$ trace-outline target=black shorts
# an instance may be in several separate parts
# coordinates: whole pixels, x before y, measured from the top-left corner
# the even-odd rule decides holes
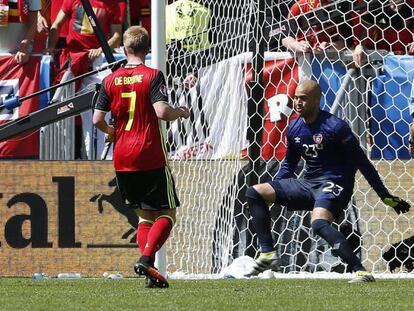
[[[328,179],[310,180],[291,178],[276,180],[270,182],[276,193],[276,201],[275,203],[286,206],[288,210],[305,210],[312,211],[314,207],[320,207],[325,208],[331,212],[336,219],[340,212],[346,208],[351,198],[352,190],[345,187],[343,187]]]
[[[157,211],[167,209],[173,209],[179,206],[180,203],[175,190],[175,184],[170,170],[167,166],[163,168],[145,171],[123,172],[116,172],[117,182],[122,198],[127,205],[132,208],[141,208],[144,210],[150,210]]]

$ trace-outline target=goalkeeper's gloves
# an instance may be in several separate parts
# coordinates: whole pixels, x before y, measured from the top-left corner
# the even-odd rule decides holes
[[[391,207],[395,210],[397,214],[405,213],[409,211],[410,207],[411,207],[409,203],[403,200],[398,197],[390,195],[382,199],[383,202],[387,205]]]

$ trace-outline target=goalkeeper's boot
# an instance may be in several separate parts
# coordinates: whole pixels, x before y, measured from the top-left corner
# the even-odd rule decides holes
[[[363,270],[359,270],[358,272],[357,270],[353,279],[348,282],[351,283],[356,283],[371,282],[375,282],[375,279],[372,274],[368,271]]]
[[[151,279],[155,287],[164,288],[168,288],[169,284],[166,278],[161,274],[159,272],[153,265],[153,261],[150,257],[146,256],[143,256],[135,263],[134,268],[135,272],[140,275],[144,275]]]
[[[271,251],[273,252],[261,253],[260,255],[255,261],[255,263],[249,273],[245,274],[246,277],[256,276],[262,272],[267,271],[265,270],[279,271],[279,260],[277,255],[275,251]]]

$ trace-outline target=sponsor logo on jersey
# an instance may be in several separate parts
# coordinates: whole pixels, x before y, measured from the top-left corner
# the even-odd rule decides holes
[[[318,133],[318,134],[313,135],[313,139],[315,143],[319,145],[320,143],[321,145],[323,141],[323,137],[322,134]]]

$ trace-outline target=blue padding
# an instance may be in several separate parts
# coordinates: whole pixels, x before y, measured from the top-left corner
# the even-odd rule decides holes
[[[412,81],[411,96],[410,94],[409,103],[409,112],[413,119],[414,119],[414,85],[413,87],[414,81]]]
[[[340,62],[332,63],[323,56],[311,56],[312,79],[318,82],[321,88],[323,96],[322,96],[320,105],[323,110],[329,111],[336,98],[336,94],[340,88],[341,82],[347,71],[344,65]],[[320,57],[324,57],[321,61]]]
[[[12,97],[6,98],[3,100],[3,104],[8,110],[12,110],[20,105],[19,97],[18,96],[14,96]]]
[[[372,117],[370,125],[371,134],[373,138],[373,143],[371,155],[371,159],[384,159],[388,160],[399,159],[411,159],[408,149],[409,125],[412,121],[409,108],[410,100],[410,96],[413,91],[414,71],[414,56],[402,55],[400,56],[386,56],[384,60],[383,74],[374,80],[371,101],[371,109]]]
[[[51,68],[50,64],[51,64],[52,57],[49,55],[45,55],[41,57],[40,70],[40,82],[39,89],[42,90],[50,87],[51,85],[50,76]],[[42,93],[39,97],[39,109],[45,108],[48,104],[50,102],[51,98],[50,92]]]

